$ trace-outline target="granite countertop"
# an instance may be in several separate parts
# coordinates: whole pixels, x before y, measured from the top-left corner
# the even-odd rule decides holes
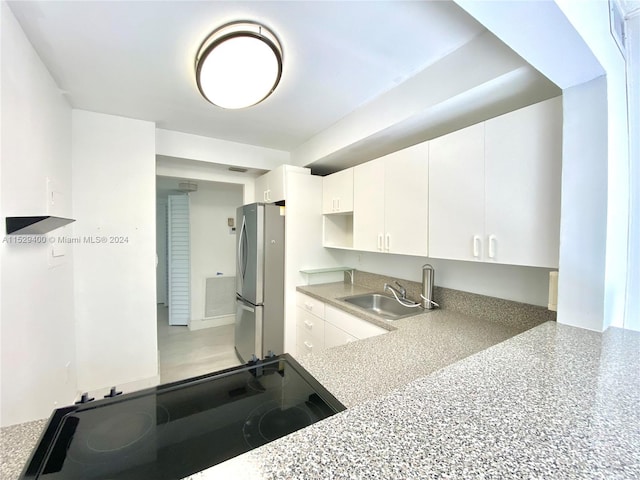
[[[364,401],[374,399],[468,356],[514,336],[526,329],[516,321],[509,325],[488,322],[453,311],[436,309],[394,321],[387,321],[338,299],[343,297],[374,291],[360,286],[340,282],[320,285],[298,287],[298,291],[323,301],[386,329],[389,333],[369,338],[298,358],[299,362],[346,406],[350,408]]]
[[[549,322],[541,325],[375,399],[361,403],[330,418],[195,475],[191,479],[412,479],[445,478],[521,479],[525,478],[598,479],[640,479],[640,333],[611,328],[603,334]]]
[[[347,407],[346,411],[195,475],[188,479],[331,479],[518,478],[640,478],[640,333],[611,328],[603,334],[547,322],[529,330],[515,318],[511,324],[494,323],[444,309],[436,310],[389,323],[377,318],[367,318],[391,331],[387,333],[297,359]],[[3,429],[2,479],[9,469],[8,462],[22,466],[42,429],[44,421]],[[297,289],[364,318],[366,314],[336,299],[368,290],[345,283],[301,287]],[[11,459],[7,459],[7,445],[14,446]]]
[[[243,479],[350,479],[503,478],[640,479],[640,333],[611,328],[604,334],[547,322],[528,330],[516,317],[510,326],[498,325],[442,309],[392,322],[392,332],[298,359],[309,371],[350,408],[344,412],[188,478],[193,480],[226,478]],[[361,287],[335,284],[306,287],[297,290],[344,309],[337,297],[361,293]],[[350,306],[351,313],[367,316]],[[456,354],[465,357],[456,362]]]

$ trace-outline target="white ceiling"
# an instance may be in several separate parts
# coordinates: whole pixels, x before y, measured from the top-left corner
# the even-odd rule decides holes
[[[446,1],[262,1],[258,2],[188,1],[37,1],[21,0],[8,3],[33,45],[74,108],[152,121],[162,128],[290,151],[362,106],[481,34],[485,29],[453,3]],[[282,80],[275,93],[260,105],[238,111],[223,110],[208,103],[198,94],[194,78],[194,57],[201,42],[215,28],[231,20],[260,20],[280,37],[284,52],[284,68]]]
[[[160,128],[294,152],[330,131],[342,130],[342,121],[357,111],[365,110],[395,90],[399,90],[448,55],[489,35],[485,28],[451,1],[410,0],[274,1],[105,1],[9,0],[9,5],[35,49],[74,108],[151,121]],[[194,59],[201,42],[218,26],[236,20],[259,20],[277,34],[283,46],[284,62],[282,79],[274,94],[258,105],[242,110],[225,110],[210,104],[199,95],[194,79]],[[464,107],[433,115],[427,110],[389,132],[370,137],[370,148],[359,144],[341,151],[308,160],[317,173],[328,173],[379,155],[463,126],[561,93],[557,88],[522,60],[526,76],[491,96],[479,90],[475,98],[464,97]],[[449,74],[456,76],[469,75],[492,59],[482,56]],[[462,122],[465,109],[473,109]],[[491,49],[485,55],[500,55]]]

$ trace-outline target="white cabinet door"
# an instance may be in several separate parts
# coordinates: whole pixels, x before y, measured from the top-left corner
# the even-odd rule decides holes
[[[349,168],[327,176],[323,177],[323,207],[322,214],[343,213],[353,211],[353,168]]]
[[[326,329],[330,324],[338,328],[357,339],[362,339],[387,333],[388,331],[378,326],[329,305],[325,306],[325,343],[326,341]]]
[[[319,318],[324,319],[325,311],[325,303],[321,301],[307,295],[303,294],[299,292],[296,292],[296,305]]]
[[[275,169],[268,173],[269,177],[269,187],[267,195],[267,199],[268,203],[272,203],[285,200],[286,198],[286,166],[283,165]]]
[[[384,173],[385,175],[384,157],[354,167],[354,203],[353,226],[353,249],[367,251],[384,251],[384,243],[385,225],[384,220],[385,190]]]
[[[426,142],[396,152],[385,157],[384,183],[384,210],[385,228],[384,247],[386,252],[422,256],[428,256],[428,247],[428,143]]]
[[[562,137],[562,106],[560,98],[554,98],[501,116],[487,121],[485,127],[485,189],[486,193],[485,232],[485,260],[499,263],[558,268],[559,245]]]
[[[436,258],[467,260],[482,260],[482,245],[484,234],[484,207],[485,203],[484,166],[484,122],[432,140],[429,143],[429,257]]]
[[[324,350],[324,337],[325,321],[313,315],[297,306],[296,337],[296,345],[298,354],[318,352]]]
[[[357,338],[353,336],[339,328],[329,323],[325,323],[325,332],[324,344],[325,348],[330,348],[336,346],[343,345],[357,340]]]
[[[283,165],[257,178],[255,182],[255,197],[257,202],[272,203],[278,202],[286,199],[285,180],[286,170],[286,166]]]
[[[268,182],[269,176],[268,178],[269,172],[255,179],[255,202],[267,202],[267,196],[269,187]]]

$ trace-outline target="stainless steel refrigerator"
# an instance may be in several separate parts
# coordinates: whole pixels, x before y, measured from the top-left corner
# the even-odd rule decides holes
[[[270,204],[254,203],[237,208],[236,234],[237,244],[235,345],[236,352],[241,361],[248,362],[254,354],[257,358],[264,358],[270,351],[277,355],[284,352],[284,218],[278,206]]]

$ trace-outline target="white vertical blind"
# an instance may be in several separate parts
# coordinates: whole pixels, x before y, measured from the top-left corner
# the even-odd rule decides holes
[[[189,195],[168,195],[168,253],[169,321],[169,325],[187,325],[190,318],[190,230]]]

